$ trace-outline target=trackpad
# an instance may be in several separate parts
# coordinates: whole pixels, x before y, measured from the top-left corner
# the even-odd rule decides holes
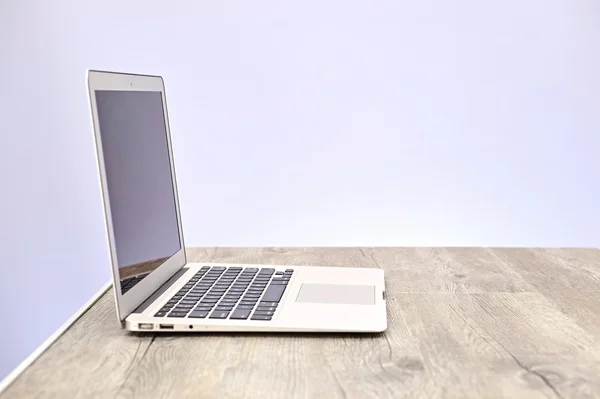
[[[364,305],[375,305],[375,286],[371,285],[355,285],[333,284],[317,284],[303,283],[295,302],[310,303],[335,304]]]

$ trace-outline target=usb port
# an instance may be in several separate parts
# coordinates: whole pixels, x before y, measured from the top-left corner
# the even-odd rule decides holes
[[[161,324],[159,325],[160,329],[174,329],[174,325],[172,324]]]
[[[138,326],[139,329],[146,330],[152,330],[154,326],[152,323],[139,323]]]

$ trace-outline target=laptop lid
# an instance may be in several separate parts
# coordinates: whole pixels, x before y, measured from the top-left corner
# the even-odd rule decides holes
[[[88,90],[102,196],[118,317],[122,321],[165,282],[186,264],[185,254],[166,102],[164,83],[162,77],[89,70],[87,74]]]

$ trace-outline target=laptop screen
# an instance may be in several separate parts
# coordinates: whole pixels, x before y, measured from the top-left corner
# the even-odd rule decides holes
[[[181,249],[173,183],[170,162],[165,119],[161,92],[143,91],[119,91],[97,90],[95,92],[107,187],[111,212],[115,249],[122,295]]]

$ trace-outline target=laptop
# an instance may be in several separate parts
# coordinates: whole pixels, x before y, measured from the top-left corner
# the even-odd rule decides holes
[[[185,332],[201,331],[242,332],[380,332],[387,329],[384,272],[377,268],[245,264],[193,263],[187,261],[181,220],[164,82],[157,76],[89,70],[86,75],[95,143],[117,313],[123,327],[130,331]]]

